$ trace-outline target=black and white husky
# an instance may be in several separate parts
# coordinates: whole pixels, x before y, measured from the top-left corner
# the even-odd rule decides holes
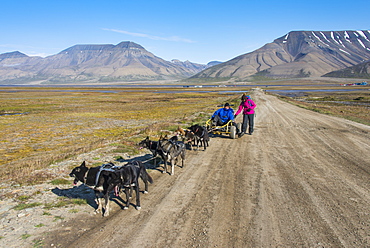
[[[181,157],[182,161],[182,169],[184,166],[185,162],[186,148],[184,142],[178,140],[177,136],[173,136],[172,138],[168,139],[163,138],[161,137],[158,142],[159,142],[158,146],[160,156],[161,156],[164,161],[164,169],[163,173],[167,173],[167,163],[169,160],[171,167],[171,171],[170,175],[174,175],[174,170],[175,164],[176,164],[179,157]]]
[[[95,167],[87,167],[84,160],[80,166],[74,168],[69,175],[75,178],[73,184],[76,185],[79,181],[92,188],[94,191],[96,199],[95,199],[98,206],[94,213],[103,212],[103,216],[109,216],[109,193],[114,190],[117,196],[118,194],[118,189],[122,182],[119,171],[119,167],[117,167],[112,163],[105,164],[101,166]],[[105,203],[103,208],[101,201],[101,197],[105,199]]]

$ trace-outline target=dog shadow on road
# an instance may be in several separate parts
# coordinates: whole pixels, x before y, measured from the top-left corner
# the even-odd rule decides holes
[[[86,201],[89,205],[95,209],[98,207],[95,201],[95,195],[93,190],[87,186],[83,184],[81,184],[81,185],[66,189],[61,189],[57,187],[51,190],[53,193],[59,196],[66,197],[72,199],[81,199],[86,200]]]
[[[87,204],[92,207],[92,208],[97,209],[98,206],[95,200],[95,194],[93,190],[89,187],[83,184],[82,184],[78,186],[74,186],[73,188],[65,189],[61,189],[57,187],[51,190],[53,193],[59,196],[66,197],[70,199],[81,199],[86,200]],[[110,200],[114,202],[123,210],[126,204],[126,201],[122,199],[120,195],[116,196],[112,193],[110,196]]]

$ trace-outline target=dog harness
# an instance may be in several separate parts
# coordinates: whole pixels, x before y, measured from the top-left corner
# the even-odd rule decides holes
[[[99,182],[100,175],[102,171],[107,171],[114,172],[116,168],[120,168],[117,166],[116,166],[112,163],[106,163],[108,164],[103,164],[100,168],[96,176],[95,184],[95,188],[98,184],[98,180]]]
[[[90,169],[89,167],[87,171],[86,171],[84,176],[83,179],[84,180],[83,183],[86,184],[88,172],[90,171]]]
[[[202,138],[205,134],[205,130],[204,128],[202,134],[198,137]],[[199,129],[198,127],[195,132],[194,134],[195,136],[195,133],[196,133],[200,130]]]

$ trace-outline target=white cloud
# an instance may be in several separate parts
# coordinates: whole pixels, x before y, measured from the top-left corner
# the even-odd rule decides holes
[[[149,38],[147,39],[158,40],[168,41],[183,42],[190,43],[194,43],[196,42],[189,39],[183,38],[182,38],[178,36],[164,37],[155,36],[147,34],[141,33],[135,33],[122,30],[113,29],[109,29],[103,28],[103,30],[119,33],[120,33],[136,37]]]

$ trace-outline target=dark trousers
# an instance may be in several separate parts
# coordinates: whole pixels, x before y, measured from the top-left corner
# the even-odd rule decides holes
[[[254,114],[243,114],[242,133],[243,132],[245,133],[247,129],[247,128],[249,124],[249,133],[253,133],[254,129]]]
[[[217,126],[222,126],[226,124],[227,123],[225,123],[221,120],[220,116],[216,115],[213,119],[213,124]]]

